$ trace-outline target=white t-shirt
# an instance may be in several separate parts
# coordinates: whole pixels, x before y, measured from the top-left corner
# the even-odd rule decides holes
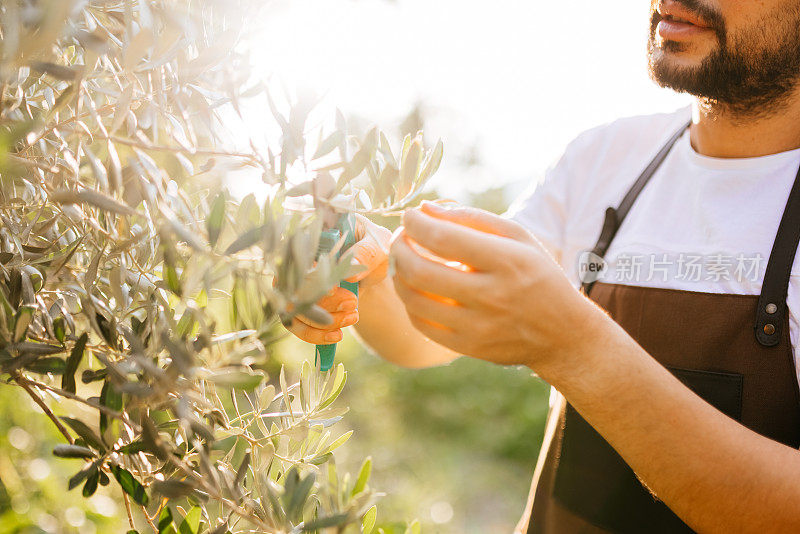
[[[680,138],[634,204],[606,254],[608,269],[601,278],[604,282],[692,291],[760,295],[763,276],[781,217],[800,164],[800,149],[757,158],[720,159],[700,155],[691,147],[688,130]],[[690,119],[690,107],[672,113],[626,118],[585,132],[569,144],[560,160],[548,170],[545,179],[510,209],[510,216],[531,230],[554,255],[576,287],[580,284],[579,261],[596,244],[607,206],[617,207],[632,184],[669,138]],[[787,301],[790,314],[790,336],[796,359],[800,327],[800,262],[796,259],[792,269]]]

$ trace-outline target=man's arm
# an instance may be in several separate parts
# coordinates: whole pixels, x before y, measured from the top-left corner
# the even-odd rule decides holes
[[[375,352],[388,361],[404,367],[420,368],[446,364],[459,357],[457,353],[431,340],[423,335],[411,324],[402,302],[399,298],[390,279],[385,277],[382,281],[361,291],[359,301],[360,319],[356,326],[356,330],[363,341]]]
[[[461,353],[502,364],[526,365],[558,389],[620,454],[649,488],[689,525],[699,532],[800,532],[800,452],[763,437],[722,414],[693,393],[653,359],[599,307],[572,288],[563,272],[532,236],[510,221],[471,209],[442,210],[433,205],[406,213],[404,231],[394,240],[392,250],[398,267],[394,282],[413,324],[430,338]],[[416,253],[414,242],[440,257],[470,265],[472,271],[453,269]],[[426,296],[432,294],[446,297],[455,305],[445,305]]]
[[[653,492],[687,523],[699,532],[800,532],[800,452],[757,434],[721,413],[695,394],[652,358],[617,325],[598,308],[587,312],[587,326],[581,333],[584,342],[574,347],[568,357],[535,366],[539,375],[557,388],[581,414],[619,453]]]

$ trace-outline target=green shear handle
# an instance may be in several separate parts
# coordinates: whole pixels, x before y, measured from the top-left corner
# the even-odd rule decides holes
[[[333,247],[344,236],[344,243],[338,254],[339,256],[355,244],[355,217],[351,214],[345,214],[340,217],[336,228],[329,230],[323,231],[320,241],[320,253],[329,252]],[[316,345],[315,360],[315,365],[319,362],[321,371],[325,372],[332,368],[336,352],[336,343],[332,344]],[[341,281],[339,286],[350,291],[358,297],[358,283]]]

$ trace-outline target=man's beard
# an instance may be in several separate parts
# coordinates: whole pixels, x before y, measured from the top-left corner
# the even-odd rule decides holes
[[[681,4],[702,16],[709,22],[717,37],[717,48],[695,68],[679,67],[671,64],[669,53],[682,51],[683,43],[672,41],[661,42],[663,54],[657,55],[655,37],[659,16],[653,9],[648,47],[649,70],[651,78],[661,86],[694,95],[711,107],[726,111],[736,116],[747,117],[770,115],[781,109],[782,105],[796,88],[800,77],[800,8],[797,4],[767,15],[736,35],[729,34],[721,16],[696,0],[680,0]]]

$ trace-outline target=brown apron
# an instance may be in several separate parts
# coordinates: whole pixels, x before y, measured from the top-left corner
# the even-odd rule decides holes
[[[667,368],[687,386],[718,410],[763,435],[797,449],[800,445],[800,394],[792,355],[786,299],[790,272],[800,238],[800,170],[785,209],[765,273],[761,295],[716,294],[613,284],[600,282],[584,284],[583,290],[632,336],[652,357]],[[528,533],[654,533],[693,532],[689,527],[648,491],[614,449],[555,390],[528,506]],[[602,258],[635,200],[687,126],[673,135],[631,188],[618,208],[609,208],[594,254]]]

